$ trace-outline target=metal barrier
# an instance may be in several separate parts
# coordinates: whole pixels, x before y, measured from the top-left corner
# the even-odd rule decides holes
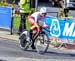
[[[48,12],[48,16],[50,14],[50,16],[55,16],[55,17],[58,17],[58,12]],[[57,14],[55,15],[55,14]],[[51,13],[51,14],[50,13]],[[54,15],[53,14],[54,14]]]

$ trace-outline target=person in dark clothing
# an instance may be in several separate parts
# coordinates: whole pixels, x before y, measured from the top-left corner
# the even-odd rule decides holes
[[[21,19],[20,23],[19,30],[20,33],[24,31],[25,28],[26,30],[26,18],[28,15],[28,13],[20,13],[21,15]]]

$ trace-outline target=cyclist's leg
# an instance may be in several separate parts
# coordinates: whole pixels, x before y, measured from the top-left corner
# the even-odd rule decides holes
[[[32,29],[34,22],[34,18],[30,16],[28,16],[28,20],[30,25],[31,23],[30,34],[30,40],[32,40],[32,35],[33,29]]]
[[[36,49],[34,44],[35,42],[35,40],[33,38],[35,35],[37,31],[37,28],[32,29],[34,30],[31,29],[30,32],[30,36],[32,43],[31,47],[33,48],[31,49]]]
[[[37,28],[34,28],[32,32],[32,36],[30,37],[34,37],[32,39],[32,46],[31,44],[32,49],[36,49],[35,44],[34,46],[35,40],[33,39],[36,34],[37,30]]]
[[[31,44],[32,49],[35,49],[34,42],[33,37],[32,39],[33,31],[34,27],[35,29],[34,22],[35,24],[34,19],[35,18],[29,17],[28,20],[31,25],[32,25],[30,29],[30,41],[32,41],[32,46]]]

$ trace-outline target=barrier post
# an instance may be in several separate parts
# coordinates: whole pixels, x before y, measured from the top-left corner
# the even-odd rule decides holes
[[[10,34],[13,35],[13,9],[12,7],[12,11],[11,20],[11,30]]]

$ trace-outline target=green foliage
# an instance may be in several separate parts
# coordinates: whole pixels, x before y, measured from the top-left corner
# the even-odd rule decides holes
[[[60,42],[52,41],[51,40],[51,45],[56,46],[54,47],[58,47],[62,44]]]

